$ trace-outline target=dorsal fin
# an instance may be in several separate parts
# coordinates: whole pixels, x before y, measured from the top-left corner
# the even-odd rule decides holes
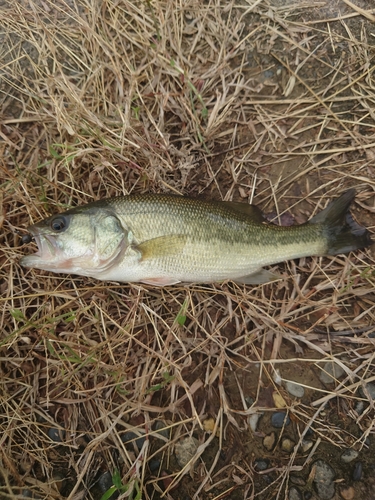
[[[262,211],[256,205],[248,204],[240,202],[226,201],[217,201],[214,203],[220,204],[227,208],[229,208],[235,211],[243,214],[247,216],[253,220],[251,221],[257,222],[261,222],[261,223],[265,222]]]

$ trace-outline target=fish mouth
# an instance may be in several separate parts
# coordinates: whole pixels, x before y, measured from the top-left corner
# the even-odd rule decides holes
[[[43,259],[51,258],[56,256],[56,247],[54,244],[54,238],[48,235],[36,234],[35,233],[34,238],[36,243],[38,247],[38,250],[35,255],[37,255]]]
[[[25,256],[21,258],[20,263],[22,266],[29,267],[38,267],[47,263],[53,262],[57,257],[56,246],[54,243],[54,238],[48,235],[43,234],[35,232],[31,229],[29,231],[33,238],[38,248],[37,252],[30,255]]]

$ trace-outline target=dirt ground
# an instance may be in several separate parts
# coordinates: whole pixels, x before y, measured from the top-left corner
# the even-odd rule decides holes
[[[70,499],[275,499],[302,500],[375,499],[375,304],[374,247],[339,256],[301,258],[271,267],[285,279],[257,286],[232,283],[177,285],[166,287],[101,281],[20,267],[19,258],[36,250],[35,243],[22,244],[28,225],[70,207],[106,197],[132,193],[172,193],[212,199],[256,203],[271,221],[284,225],[304,223],[345,190],[355,187],[357,194],[351,210],[356,220],[373,232],[375,207],[375,124],[374,105],[375,7],[370,0],[287,1],[283,0],[139,0],[28,0],[1,0],[0,5],[0,169],[2,210],[0,214],[0,498]]]

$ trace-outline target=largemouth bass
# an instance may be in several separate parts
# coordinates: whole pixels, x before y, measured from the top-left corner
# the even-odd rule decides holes
[[[261,268],[286,260],[307,256],[333,255],[367,247],[372,243],[369,231],[354,221],[348,209],[355,196],[355,190],[351,189],[332,202],[322,211],[306,223],[288,227],[278,226],[266,221],[257,207],[243,203],[208,201],[173,195],[160,194],[132,195],[106,199],[71,209],[63,213],[54,215],[30,227],[29,231],[35,239],[39,249],[37,253],[23,257],[20,262],[23,266],[61,273],[77,274],[103,280],[112,280],[122,282],[141,282],[156,285],[170,285],[181,282],[194,282],[207,283],[228,280],[253,284],[263,283],[280,278]]]

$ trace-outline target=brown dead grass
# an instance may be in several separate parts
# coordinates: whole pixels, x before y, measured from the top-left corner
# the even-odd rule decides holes
[[[359,192],[353,213],[371,229],[375,207],[375,136],[373,71],[374,35],[369,19],[375,12],[364,2],[355,10],[348,1],[336,3],[335,18],[326,2],[276,6],[266,1],[119,1],[89,2],[84,0],[12,2],[7,0],[0,6],[1,42],[1,193],[2,199],[1,270],[0,431],[1,498],[16,498],[24,490],[32,491],[36,498],[101,498],[92,488],[104,471],[119,471],[125,498],[172,498],[258,498],[287,498],[291,472],[307,471],[323,444],[367,448],[366,438],[374,432],[374,407],[365,385],[374,379],[374,263],[369,251],[332,258],[311,258],[280,265],[287,280],[272,285],[242,287],[232,284],[157,289],[141,285],[109,284],[19,268],[18,260],[27,250],[18,246],[25,226],[57,210],[103,197],[134,192],[170,192],[255,202],[278,218],[289,209],[300,224],[344,189],[355,186]],[[311,427],[316,432],[315,447],[305,455],[299,448],[270,471],[271,485],[253,470],[256,452],[245,451],[251,436],[248,419],[253,413],[274,411],[272,392],[280,393],[302,439]],[[295,366],[309,395],[309,403],[294,401],[283,388],[285,366]],[[201,445],[183,470],[176,461],[173,447],[180,438],[195,435]],[[345,374],[331,387],[322,387],[318,376],[325,360],[341,365]],[[140,449],[120,439],[128,429],[147,436]],[[347,424],[356,423],[360,434],[336,423],[332,403]],[[216,426],[211,434],[203,431],[206,418],[213,417]],[[51,428],[61,432],[61,443],[54,442],[48,433]],[[310,383],[303,381],[304,367],[317,375]],[[355,412],[358,400],[370,402],[363,413]],[[159,459],[161,469],[149,467]]]

